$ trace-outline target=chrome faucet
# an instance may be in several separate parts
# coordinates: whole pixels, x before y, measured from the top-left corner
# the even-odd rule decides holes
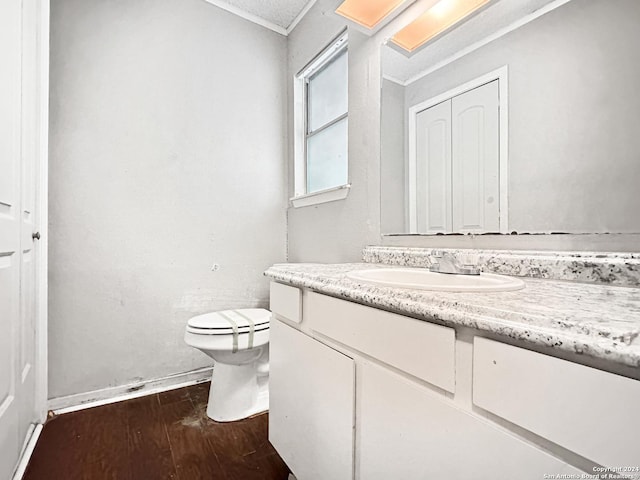
[[[479,275],[480,271],[478,267],[474,265],[462,264],[458,261],[453,253],[448,252],[441,250],[433,250],[430,255],[431,265],[429,269],[432,272],[449,274],[472,275]]]

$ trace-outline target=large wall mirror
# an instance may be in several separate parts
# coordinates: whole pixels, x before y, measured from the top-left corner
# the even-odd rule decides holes
[[[573,0],[541,15],[535,8],[547,8],[550,1],[497,2],[459,27],[439,37],[411,55],[390,44],[382,46],[381,191],[381,226],[383,234],[546,233],[640,233],[640,4],[637,0]],[[484,24],[496,17],[507,23],[508,15],[496,16],[496,10],[517,4],[526,5],[531,20],[516,28],[493,24],[494,32],[501,28],[511,31],[489,42],[481,41],[488,36]],[[469,53],[456,57],[456,52],[466,49]]]

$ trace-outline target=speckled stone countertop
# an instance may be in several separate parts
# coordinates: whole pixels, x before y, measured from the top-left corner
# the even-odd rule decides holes
[[[595,283],[612,285],[640,287],[640,253],[590,252],[571,251],[567,252],[448,249],[376,246],[367,246],[363,251],[364,262],[415,267],[429,267],[431,263],[430,258],[433,250],[447,251],[459,258],[464,255],[473,255],[473,262],[483,271],[506,275],[526,277],[576,281],[587,283]]]
[[[372,263],[347,264],[277,264],[266,270],[265,275],[276,281],[366,305],[450,326],[462,326],[490,332],[519,341],[601,359],[618,364],[640,368],[640,288],[588,284],[545,279],[522,278],[526,285],[523,290],[508,292],[474,293],[435,292],[430,291],[387,287],[361,283],[347,278],[346,274],[352,270],[393,267]]]

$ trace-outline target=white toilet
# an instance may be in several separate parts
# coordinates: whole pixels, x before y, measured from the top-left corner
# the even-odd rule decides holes
[[[207,415],[215,421],[224,422],[239,420],[267,410],[269,406],[268,384],[269,366],[269,325],[271,313],[264,309],[252,308],[212,312],[191,318],[188,322],[185,333],[185,343],[199,349],[215,361],[207,410]]]

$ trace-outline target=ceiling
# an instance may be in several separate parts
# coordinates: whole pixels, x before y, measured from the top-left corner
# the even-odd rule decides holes
[[[262,25],[284,35],[288,34],[299,20],[313,4],[317,0],[206,0],[210,3]]]

